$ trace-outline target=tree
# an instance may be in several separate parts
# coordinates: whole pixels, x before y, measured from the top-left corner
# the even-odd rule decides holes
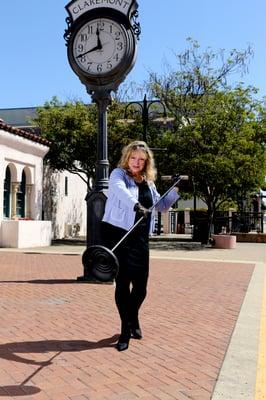
[[[58,171],[67,170],[72,173],[76,174],[88,184],[90,176],[93,176],[96,162],[96,126],[95,122],[96,116],[96,106],[89,107],[80,102],[68,102],[63,105],[55,96],[50,102],[46,102],[43,107],[37,108],[37,116],[33,123],[40,127],[42,136],[51,141],[50,150],[46,156],[45,160],[49,165],[52,170]]]
[[[45,103],[44,106],[37,109],[37,116],[33,122],[40,128],[42,136],[51,141],[50,150],[46,156],[45,160],[51,169],[55,171],[67,170],[72,173],[77,174],[81,179],[85,181],[89,190],[91,179],[95,179],[95,170],[97,159],[97,138],[98,122],[97,124],[98,112],[96,104],[87,105],[79,101],[75,101],[62,103],[55,97],[50,101]],[[138,120],[134,125],[121,124],[119,120],[123,114],[124,106],[114,99],[108,110],[108,145],[110,169],[112,169],[116,166],[121,154],[121,148],[131,140],[140,139],[141,135],[141,128]]]
[[[166,161],[170,172],[177,169],[181,172],[188,174],[193,181],[195,194],[207,203],[209,222],[210,226],[214,213],[224,201],[232,200],[237,201],[241,195],[258,190],[263,181],[266,173],[265,150],[265,125],[262,119],[263,108],[259,101],[253,99],[256,89],[250,87],[246,88],[240,83],[233,88],[227,83],[231,74],[246,66],[247,59],[251,53],[250,49],[243,52],[233,50],[228,58],[224,60],[224,52],[220,53],[221,57],[221,65],[217,67],[218,55],[209,50],[199,55],[199,45],[191,41],[192,47],[177,57],[179,69],[162,77],[152,74],[150,76],[149,86],[153,93],[165,103],[176,119],[173,129],[165,135],[165,146],[169,149]]]
[[[167,107],[170,113],[174,115],[176,120],[175,125],[180,126],[191,123],[191,115],[202,109],[205,101],[217,91],[229,88],[228,83],[231,76],[236,73],[245,74],[248,70],[248,63],[253,54],[252,48],[250,46],[244,51],[231,50],[227,56],[224,49],[216,52],[209,48],[202,52],[199,43],[191,38],[187,38],[189,46],[183,53],[176,54],[177,70],[167,64],[168,73],[162,76],[151,71],[147,85],[153,96],[162,100]]]
[[[205,105],[204,109],[193,117],[193,122],[184,126],[178,132],[169,132],[167,140],[169,146],[174,150],[170,155],[170,165],[178,165],[179,170],[188,173],[194,180],[197,195],[205,201],[210,211],[215,211],[226,200],[237,200],[240,193],[247,193],[253,190],[258,190],[265,176],[265,151],[263,142],[265,136],[260,123],[256,118],[253,108],[247,110],[249,93],[240,89],[228,93],[222,92],[214,94]]]

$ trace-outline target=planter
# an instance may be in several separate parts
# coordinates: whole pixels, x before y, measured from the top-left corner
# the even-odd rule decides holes
[[[234,235],[228,235],[221,234],[217,235],[212,235],[212,237],[214,240],[214,246],[215,248],[226,249],[234,249],[236,246],[236,236]]]
[[[16,248],[23,248],[48,246],[51,244],[52,236],[52,232],[51,221],[22,220],[6,220],[1,222],[1,240],[0,245],[1,247]]]

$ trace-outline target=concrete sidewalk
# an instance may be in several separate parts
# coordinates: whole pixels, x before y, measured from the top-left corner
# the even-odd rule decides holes
[[[237,243],[237,244],[235,249],[218,249],[210,247],[195,245],[197,246],[187,246],[187,248],[179,247],[181,248],[174,249],[166,244],[164,246],[154,243],[151,250],[151,256],[156,258],[160,257],[178,259],[205,260],[217,260],[221,261],[228,260],[228,261],[261,262],[266,263],[266,244],[262,243]],[[61,243],[45,247],[23,248],[19,249],[15,248],[0,248],[0,254],[4,252],[16,252],[28,254],[32,253],[41,254],[63,254],[82,255],[87,246],[80,244],[59,244]]]
[[[151,250],[151,269],[147,298],[142,309],[141,320],[144,336],[142,340],[131,340],[129,349],[121,354],[114,348],[119,332],[119,320],[114,303],[114,286],[78,283],[76,278],[84,273],[80,255],[84,252],[85,246],[54,246],[36,249],[0,249],[0,316],[0,397],[8,399],[21,396],[25,399],[48,400],[68,399],[73,400],[131,400],[135,399],[188,400],[261,400],[266,398],[265,383],[265,290],[264,285],[266,254],[266,246],[262,244],[238,243],[236,249],[224,250],[205,248],[198,250]]]

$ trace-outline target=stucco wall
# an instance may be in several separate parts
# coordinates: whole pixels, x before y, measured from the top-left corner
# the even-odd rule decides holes
[[[33,184],[33,189],[31,195],[31,201],[32,219],[40,220],[42,216],[42,187],[43,165],[43,158],[49,149],[48,147],[38,143],[32,142],[29,140],[9,133],[4,131],[0,130],[0,166],[1,164],[0,173],[0,204],[3,204],[3,184],[5,176],[6,167],[9,165],[11,170],[11,182],[20,182],[22,177],[22,172],[26,167],[27,183]],[[3,208],[0,206],[0,222],[3,218]]]
[[[45,167],[44,176],[44,219],[48,219],[53,221],[53,239],[60,239],[65,237],[82,236],[86,236],[86,202],[85,200],[87,188],[86,183],[78,176],[67,171],[56,173],[52,173]],[[65,194],[65,180],[67,177],[68,187],[67,194]]]
[[[36,221],[10,220],[2,221],[1,232],[2,230],[2,247],[21,248],[39,247],[48,246],[51,244],[52,236],[51,221]]]
[[[17,135],[3,129],[0,129],[0,205],[0,225],[4,221],[3,204],[4,184],[6,169],[8,165],[11,173],[11,186],[20,183],[22,179],[22,173],[25,172],[26,178],[26,185],[30,186],[29,197],[27,200],[27,205],[30,212],[30,219],[38,221],[42,219],[42,190],[43,168],[43,158],[50,148],[43,144],[25,137]],[[2,238],[6,237],[3,230],[5,227],[1,225],[0,236],[0,246],[2,246]],[[12,203],[12,198],[10,198],[10,203]]]

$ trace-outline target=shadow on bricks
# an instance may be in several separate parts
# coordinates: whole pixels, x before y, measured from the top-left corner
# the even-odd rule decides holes
[[[14,397],[19,396],[32,395],[42,391],[37,386],[27,385],[25,384],[28,382],[44,368],[52,364],[52,361],[63,352],[73,352],[108,347],[113,347],[115,342],[117,341],[118,335],[114,335],[111,337],[105,338],[95,342],[76,340],[58,340],[15,342],[8,343],[0,345],[0,358],[2,358],[10,361],[34,365],[38,365],[39,366],[34,372],[18,385],[9,385],[0,387],[0,397],[8,395]],[[39,362],[17,354],[38,353],[44,354],[48,352],[56,352],[48,361]]]

